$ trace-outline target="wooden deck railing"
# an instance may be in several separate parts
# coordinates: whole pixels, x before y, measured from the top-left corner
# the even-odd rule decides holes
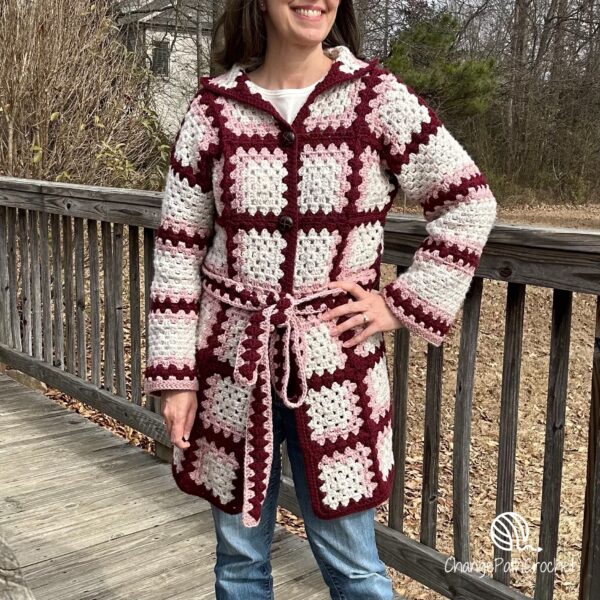
[[[165,459],[171,444],[163,429],[158,396],[141,394],[141,373],[152,266],[153,239],[160,215],[161,194],[0,177],[0,362],[28,374],[84,402],[153,438]],[[513,510],[520,373],[525,293],[528,285],[553,288],[551,339],[541,511],[538,563],[551,563],[557,555],[572,298],[573,291],[597,296],[592,381],[576,383],[590,386],[589,444],[581,568],[581,599],[599,598],[600,591],[600,232],[503,225],[495,225],[463,308],[456,382],[453,451],[453,521],[454,559],[467,564],[470,558],[469,477],[473,393],[480,309],[484,279],[507,282],[505,335],[504,339],[499,442],[496,515]],[[510,585],[509,574],[500,566],[510,559],[510,553],[494,548],[499,565],[492,576],[445,569],[447,556],[436,549],[436,540],[443,347],[427,346],[427,365],[420,539],[416,541],[403,533],[410,333],[403,328],[394,333],[394,449],[397,469],[387,525],[376,523],[380,555],[386,563],[449,598],[499,600],[529,599]],[[399,273],[409,265],[417,245],[425,236],[423,219],[389,214],[386,226],[384,262],[396,265]],[[545,600],[553,598],[554,572],[537,570],[534,599]],[[280,502],[285,507],[300,515],[286,460]]]

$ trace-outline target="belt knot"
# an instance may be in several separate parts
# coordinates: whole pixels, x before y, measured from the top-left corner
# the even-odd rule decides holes
[[[222,301],[251,313],[238,341],[233,372],[233,377],[237,384],[243,386],[252,386],[256,384],[260,372],[270,386],[273,366],[270,360],[269,351],[272,333],[276,327],[282,329],[281,338],[281,359],[283,367],[280,394],[283,403],[289,408],[298,408],[304,403],[308,389],[305,370],[306,348],[305,331],[307,327],[302,316],[321,312],[327,308],[326,300],[337,296],[343,299],[345,295],[342,289],[326,288],[296,298],[292,293],[248,288],[242,283],[203,269],[203,285],[205,290]],[[290,351],[296,356],[297,377],[300,383],[299,396],[294,403],[287,396],[287,386],[290,376]],[[312,301],[322,298],[324,302],[317,306],[311,306]]]
[[[294,299],[292,295],[286,292],[284,295],[280,296],[276,303],[275,303],[273,311],[271,315],[271,322],[275,327],[280,327],[290,322],[291,317],[294,304]]]

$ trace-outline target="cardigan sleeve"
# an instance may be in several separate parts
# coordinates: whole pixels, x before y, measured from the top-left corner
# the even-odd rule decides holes
[[[414,91],[390,71],[380,75],[372,105],[374,109],[369,118],[369,127],[381,148],[386,162],[409,201],[419,202],[425,218],[427,235],[416,251],[407,270],[381,289],[381,295],[393,314],[411,331],[436,346],[440,346],[448,335],[467,294],[486,242],[496,217],[496,201],[483,175],[465,149],[448,131],[435,113]]]
[[[200,269],[212,237],[215,211],[211,169],[219,146],[218,132],[211,106],[199,90],[189,104],[170,150],[170,159],[162,199],[160,221],[154,236],[153,275],[150,290],[150,305],[148,317],[148,352],[144,374],[144,391],[148,393],[158,390],[198,390],[198,383],[195,371],[195,350],[201,288]]]

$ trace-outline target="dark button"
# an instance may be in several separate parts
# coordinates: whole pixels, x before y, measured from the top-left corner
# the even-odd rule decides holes
[[[278,220],[278,224],[279,228],[283,231],[287,231],[291,228],[293,224],[293,220],[291,216],[287,215],[280,215],[279,219]]]
[[[293,131],[289,130],[285,130],[282,135],[282,136],[284,143],[289,145],[293,144],[293,143],[295,139],[295,135]]]

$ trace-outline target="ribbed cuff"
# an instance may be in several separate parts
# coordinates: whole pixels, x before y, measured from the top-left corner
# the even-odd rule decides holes
[[[172,378],[167,380],[159,379],[147,379],[144,383],[144,392],[147,394],[155,391],[172,390],[188,390],[197,391],[199,388],[199,384],[197,379],[189,380],[185,380]]]
[[[380,289],[381,295],[389,308],[396,318],[401,321],[402,325],[409,329],[413,333],[421,337],[438,348],[442,344],[447,336],[442,334],[438,331],[434,331],[431,327],[427,328],[423,323],[418,321],[415,314],[405,312],[404,306],[399,302],[396,304],[395,300],[400,293],[399,290],[393,288],[395,282],[393,281]]]

